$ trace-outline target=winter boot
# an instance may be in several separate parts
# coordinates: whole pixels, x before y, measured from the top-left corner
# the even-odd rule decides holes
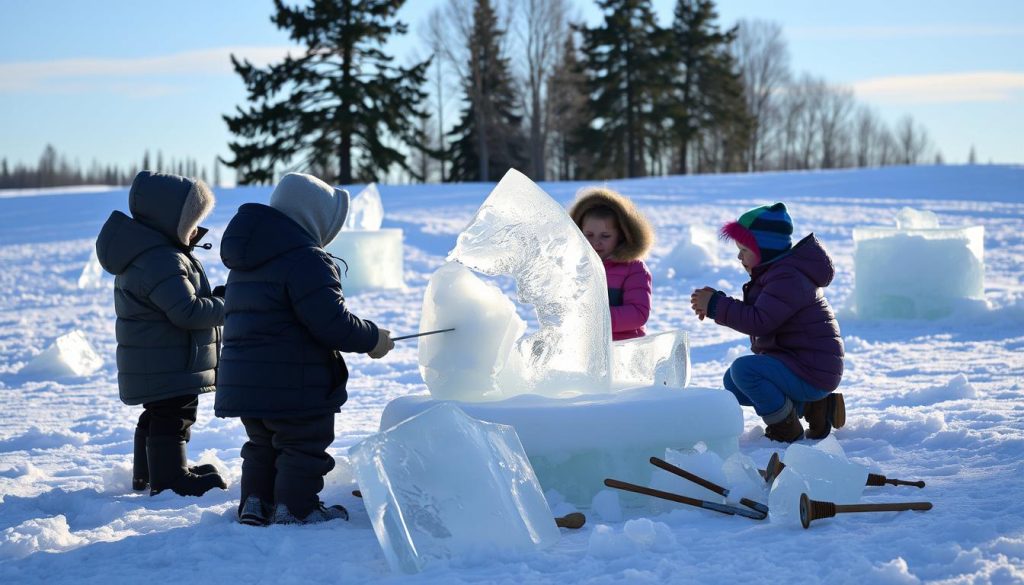
[[[804,418],[808,423],[806,437],[810,439],[823,439],[827,437],[833,428],[841,428],[845,423],[845,405],[843,395],[839,393],[831,393],[823,399],[805,404],[804,409]]]
[[[217,472],[201,475],[197,475],[188,469],[184,440],[174,436],[150,436],[147,440],[147,452],[151,485],[150,495],[155,495],[166,489],[170,489],[180,496],[200,496],[215,487],[226,489],[227,485]]]
[[[784,420],[772,424],[768,424],[765,430],[765,436],[771,440],[779,442],[790,443],[800,440],[804,437],[804,430],[800,422],[794,407],[789,413]]]
[[[245,500],[240,507],[238,513],[239,523],[252,526],[266,526],[270,524],[272,508],[257,496],[250,494]]]
[[[147,438],[145,432],[136,427],[134,439],[133,460],[133,469],[132,488],[136,491],[143,491],[149,488],[149,471],[146,442]],[[205,475],[218,472],[217,468],[211,464],[203,464],[188,467],[190,472],[196,475]]]
[[[289,511],[286,505],[282,504],[277,505],[273,519],[273,524],[308,524],[319,523],[339,519],[347,521],[349,518],[347,510],[341,505],[333,505],[329,507],[325,506],[323,502],[319,502],[317,507],[305,517],[301,519],[298,518]]]

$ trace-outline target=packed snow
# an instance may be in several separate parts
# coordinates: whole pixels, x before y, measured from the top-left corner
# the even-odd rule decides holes
[[[597,487],[588,505],[576,505],[555,489],[542,488],[552,515],[582,510],[589,520],[581,530],[559,529],[559,540],[538,550],[500,547],[433,561],[413,576],[392,571],[364,503],[351,493],[359,487],[348,449],[378,434],[387,403],[427,395],[417,340],[402,341],[382,361],[349,355],[349,401],[336,418],[335,470],[327,476],[322,499],[347,506],[352,519],[313,526],[248,527],[235,523],[244,429],[237,420],[212,417],[212,396],[203,396],[189,451],[191,461],[219,466],[230,486],[198,498],[134,493],[129,486],[132,435],[139,408],[121,405],[117,395],[113,306],[109,279],[89,268],[95,236],[111,209],[127,209],[127,189],[3,193],[0,197],[0,397],[0,583],[118,583],[181,580],[299,583],[595,583],[738,582],[1007,583],[1024,581],[1024,385],[1024,168],[1017,166],[935,166],[816,172],[649,178],[608,183],[633,199],[658,230],[650,265],[656,277],[649,331],[685,331],[691,350],[691,386],[721,389],[721,377],[731,360],[747,351],[745,337],[691,315],[689,292],[706,284],[738,297],[745,278],[731,246],[697,238],[751,207],[775,200],[787,201],[799,235],[816,232],[836,261],[837,277],[826,293],[837,310],[847,349],[846,372],[840,390],[846,396],[847,424],[817,446],[863,471],[927,483],[926,487],[861,487],[860,503],[931,501],[932,511],[838,515],[802,530],[798,518],[751,520]],[[867,318],[855,304],[855,228],[892,226],[903,207],[936,214],[938,228],[915,216],[899,227],[910,230],[983,227],[984,295],[927,318]],[[379,186],[385,211],[382,229],[402,229],[403,288],[350,289],[349,308],[400,335],[419,331],[426,287],[495,185],[491,184]],[[729,503],[745,496],[769,504],[776,518],[812,483],[788,466],[769,491],[753,477],[775,451],[790,458],[784,446],[763,438],[763,422],[745,408],[738,452],[726,455],[700,445],[691,450],[648,454],[635,465],[651,467],[651,486],[681,494],[693,486],[645,463],[655,455],[730,488]],[[196,250],[215,284],[227,278],[216,252],[224,227],[242,202],[267,202],[271,187],[217,189],[218,206],[208,222],[214,251]],[[546,318],[510,277],[483,277],[512,302],[529,336],[545,330]],[[586,438],[614,444],[619,428],[644,425],[647,413],[611,408]],[[545,183],[540,186],[564,207],[584,183]],[[962,278],[972,267],[966,255],[948,254],[942,266],[950,279]],[[581,433],[571,420],[545,428],[551,443],[568,442]],[[58,340],[78,331],[100,363],[83,351],[62,350]],[[23,369],[55,347],[60,358],[30,375]],[[71,374],[57,366],[69,359],[87,367]],[[672,426],[653,417],[648,426]]]

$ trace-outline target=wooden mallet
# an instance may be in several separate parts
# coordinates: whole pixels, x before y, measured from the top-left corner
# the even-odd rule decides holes
[[[820,519],[832,517],[840,513],[848,513],[916,510],[921,511],[931,510],[933,506],[930,502],[910,502],[898,503],[841,505],[830,502],[812,500],[804,493],[800,495],[799,509],[801,523],[804,529],[808,529],[812,521]]]

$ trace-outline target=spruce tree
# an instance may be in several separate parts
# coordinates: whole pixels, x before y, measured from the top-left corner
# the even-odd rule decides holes
[[[671,57],[677,68],[673,94],[667,106],[672,121],[678,151],[677,172],[687,174],[691,145],[704,131],[712,131],[718,140],[723,141],[723,165],[730,170],[743,170],[735,167],[741,163],[734,159],[742,154],[737,149],[745,148],[745,135],[750,122],[743,96],[743,86],[739,71],[728,49],[737,34],[737,28],[721,31],[716,22],[718,16],[712,0],[678,0],[672,29],[673,41],[669,44]]]
[[[223,117],[236,140],[228,144],[235,158],[224,163],[236,169],[240,184],[273,182],[276,170],[286,165],[295,170],[316,169],[330,173],[322,178],[345,185],[358,180],[375,180],[396,164],[415,175],[395,141],[416,149],[422,142],[419,130],[419,105],[426,95],[421,89],[430,60],[408,67],[396,66],[382,48],[391,35],[407,33],[407,25],[394,17],[404,0],[314,0],[296,7],[286,6],[282,0],[274,0],[276,13],[271,19],[278,28],[288,30],[291,39],[306,48],[300,57],[287,56],[284,61],[261,68],[232,56],[232,64],[246,86],[249,105]]]
[[[555,163],[553,166],[558,180],[570,180],[579,178],[581,169],[591,167],[585,147],[589,124],[586,79],[578,55],[574,34],[568,34],[560,55],[560,59],[547,83],[551,125],[551,153]]]
[[[663,90],[665,69],[665,30],[657,26],[650,0],[597,0],[598,7],[604,12],[605,22],[594,28],[581,28],[583,58],[590,98],[593,131],[586,141],[595,158],[596,168],[590,170],[596,174],[611,172],[612,176],[636,177],[645,175],[645,144],[648,128],[655,123],[654,108],[655,97]]]
[[[466,103],[459,122],[448,134],[453,137],[450,149],[451,166],[449,180],[460,181],[488,181],[499,177],[512,167],[523,168],[526,163],[525,143],[521,128],[522,117],[517,109],[518,97],[512,82],[508,57],[503,54],[502,41],[505,31],[499,26],[497,14],[489,0],[476,0],[473,12],[473,30],[469,40],[469,56],[468,73],[463,82]]]

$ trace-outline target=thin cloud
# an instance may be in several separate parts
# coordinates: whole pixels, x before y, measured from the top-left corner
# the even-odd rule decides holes
[[[138,96],[160,95],[181,90],[179,86],[161,81],[159,77],[176,76],[192,77],[234,75],[230,59],[231,54],[260,66],[283,59],[289,52],[298,54],[303,49],[295,47],[236,46],[215,48],[151,57],[129,58],[82,58],[32,62],[0,63],[0,93],[78,93],[102,90],[114,90]]]
[[[951,74],[904,76],[874,78],[854,83],[853,87],[857,95],[875,102],[894,103],[953,103],[1006,101],[1018,98],[1024,93],[1024,73],[994,71]]]
[[[861,26],[838,26],[794,27],[787,29],[787,34],[792,38],[798,40],[880,40],[903,39],[1015,37],[1024,36],[1024,26],[1016,25],[968,25],[948,24],[944,25]]]

